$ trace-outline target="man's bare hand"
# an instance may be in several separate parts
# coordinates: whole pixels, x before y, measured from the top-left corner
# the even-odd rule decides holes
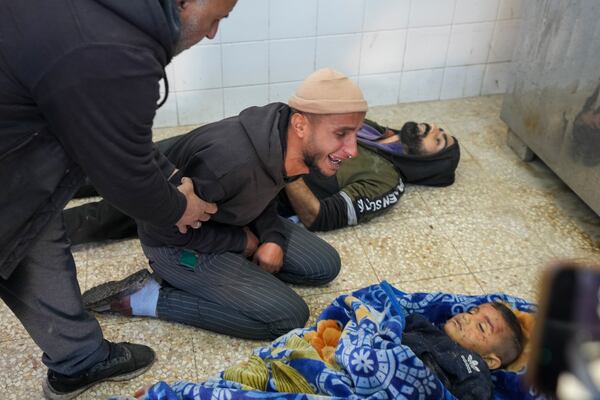
[[[187,231],[189,226],[197,230],[201,225],[201,223],[210,219],[211,215],[217,212],[217,208],[216,204],[207,202],[201,199],[195,194],[192,180],[188,177],[184,177],[181,184],[176,188],[185,195],[187,202],[186,210],[180,219],[176,224],[180,232],[184,235]]]
[[[258,239],[255,234],[251,232],[251,231],[248,227],[244,227],[243,229],[246,235],[246,245],[243,254],[246,258],[253,256],[256,251],[258,247]]]
[[[253,261],[256,263],[268,272],[275,273],[279,271],[283,265],[284,253],[282,248],[278,244],[271,242],[266,242],[259,246],[254,254]]]

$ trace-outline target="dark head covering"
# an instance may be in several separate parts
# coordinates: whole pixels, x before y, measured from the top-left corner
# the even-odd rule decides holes
[[[448,186],[454,183],[455,179],[455,171],[458,165],[460,158],[460,148],[458,142],[455,137],[455,143],[441,151],[432,155],[396,155],[391,158],[381,154],[394,164],[395,168],[398,170],[408,183],[431,186]]]
[[[409,155],[397,150],[397,147],[402,145],[390,146],[381,145],[365,139],[366,135],[362,135],[359,130],[359,143],[364,146],[376,152],[386,159],[391,162],[407,183],[437,187],[448,186],[454,183],[455,179],[455,171],[458,165],[460,158],[460,149],[458,141],[454,136],[455,143],[441,151],[431,155]],[[367,135],[372,134],[374,130],[379,131],[382,127],[366,119],[362,129],[364,128],[369,131]]]

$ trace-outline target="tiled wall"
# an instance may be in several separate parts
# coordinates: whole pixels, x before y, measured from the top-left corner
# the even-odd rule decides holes
[[[228,19],[223,21],[216,39],[202,42],[176,58],[167,70],[170,84],[170,100],[157,112],[155,127],[206,123],[236,114],[247,106],[286,100],[300,82],[315,69],[328,66],[340,70],[353,78],[363,90],[371,106],[502,93],[507,86],[513,48],[518,37],[522,0],[240,0]]]

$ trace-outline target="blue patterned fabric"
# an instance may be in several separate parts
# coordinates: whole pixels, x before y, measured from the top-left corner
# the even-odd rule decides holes
[[[448,318],[480,304],[496,300],[503,301],[522,311],[535,312],[536,306],[524,300],[499,293],[475,296],[443,293],[405,293],[388,285],[384,282],[339,297],[323,310],[317,321],[336,321],[343,330],[335,351],[334,361],[328,363],[319,357],[310,356],[310,351],[299,349],[298,344],[307,343],[303,338],[316,330],[316,325],[308,328],[294,330],[272,342],[269,346],[256,349],[254,353],[266,367],[269,377],[263,390],[256,390],[237,382],[226,380],[223,371],[202,384],[180,381],[170,385],[161,381],[150,388],[144,399],[154,400],[263,399],[299,400],[324,398],[333,399],[444,399],[451,400],[455,398],[409,348],[401,343],[402,332],[405,325],[405,315],[413,313],[422,314],[433,323],[441,326]],[[494,400],[514,399],[540,400],[545,398],[522,385],[520,377],[525,371],[515,373],[504,370],[496,370],[491,374],[494,385]],[[282,364],[296,372],[308,383],[311,393],[287,393],[277,392],[278,381],[273,374],[277,363]]]

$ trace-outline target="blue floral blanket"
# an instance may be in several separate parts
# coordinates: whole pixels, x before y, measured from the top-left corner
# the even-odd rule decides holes
[[[224,370],[202,384],[182,381],[171,384],[160,382],[152,386],[143,398],[151,400],[179,400],[292,399],[296,400],[315,399],[456,399],[439,380],[401,340],[406,315],[413,313],[423,314],[433,323],[440,326],[450,317],[480,304],[492,301],[502,301],[521,311],[535,312],[535,305],[521,299],[499,293],[476,296],[441,293],[405,293],[383,282],[337,298],[322,312],[314,326],[294,330],[272,342],[269,346],[256,349],[247,361]],[[497,370],[492,373],[495,400],[514,399],[544,399],[532,389],[524,387],[520,378],[525,371],[513,372]]]

